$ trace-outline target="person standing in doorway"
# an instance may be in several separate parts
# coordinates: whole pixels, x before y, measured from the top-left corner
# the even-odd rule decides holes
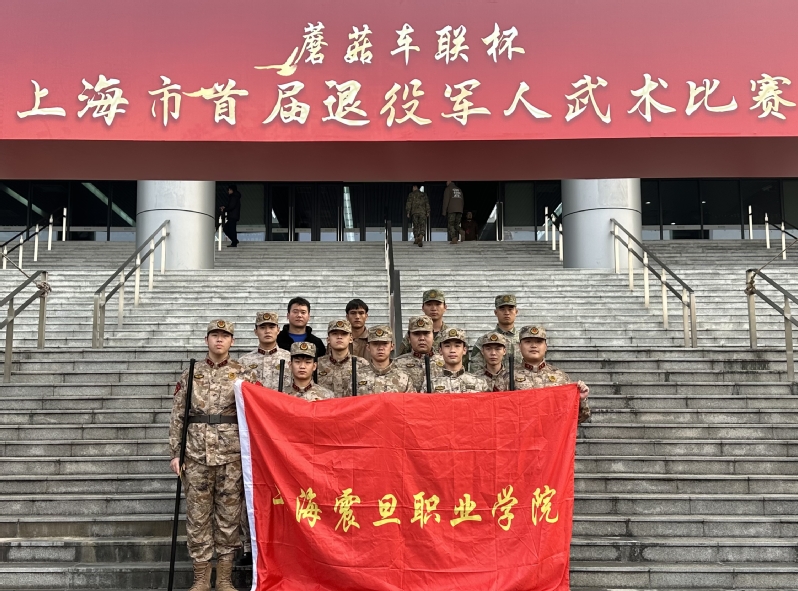
[[[326,353],[326,348],[322,340],[312,333],[312,329],[309,325],[311,306],[309,301],[304,298],[296,297],[290,300],[287,307],[288,314],[287,315],[288,324],[284,325],[282,330],[277,337],[277,345],[284,350],[291,351],[291,344],[298,342],[308,342],[314,345],[314,356],[324,356]]]
[[[473,215],[471,211],[466,212],[465,219],[462,223],[462,229],[463,237],[464,241],[476,241],[478,238],[478,225],[473,219]]]
[[[224,233],[231,241],[230,247],[237,247],[239,242],[237,236],[237,224],[240,219],[241,201],[241,195],[238,191],[236,185],[233,184],[228,186],[228,200],[227,205],[220,208],[223,216],[226,214],[226,220],[223,226]]]
[[[430,214],[430,206],[428,197],[424,192],[419,190],[419,186],[415,183],[412,187],[412,191],[408,196],[406,207],[407,218],[412,219],[414,239],[415,244],[422,248],[426,232],[427,220]]]
[[[443,203],[443,215],[447,217],[447,232],[450,244],[457,244],[460,237],[462,216],[464,208],[464,199],[462,191],[457,187],[453,181],[447,181],[447,185],[444,192]]]

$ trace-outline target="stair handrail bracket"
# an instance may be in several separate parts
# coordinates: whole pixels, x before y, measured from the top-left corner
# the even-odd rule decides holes
[[[627,250],[629,291],[634,291],[634,259],[639,260],[643,267],[644,301],[647,309],[650,301],[649,284],[649,272],[661,283],[661,294],[663,326],[667,331],[669,324],[667,294],[669,290],[678,299],[682,306],[684,342],[685,347],[698,348],[696,297],[694,290],[641,242],[616,220],[611,218],[612,228],[610,233],[613,238],[614,254],[614,268],[616,274],[620,274],[620,245],[624,246]],[[681,291],[668,280],[673,279],[681,287]],[[651,260],[659,266],[659,271],[652,265]],[[626,239],[621,236],[620,232],[626,235]],[[639,248],[640,252],[635,249],[635,245]]]
[[[757,296],[780,314],[784,320],[785,338],[785,347],[787,367],[787,381],[791,383],[795,382],[793,334],[793,326],[798,327],[798,322],[791,313],[791,302],[798,306],[798,298],[764,273],[759,269],[748,269],[746,273],[746,284],[745,291],[747,298],[749,322],[749,333],[750,345],[752,349],[757,348],[756,298]],[[765,294],[756,288],[756,280],[757,276],[781,293],[784,299],[783,307],[777,304]]]
[[[118,293],[118,307],[117,328],[123,327],[124,310],[124,293],[126,282],[131,276],[135,275],[134,292],[134,308],[139,305],[140,270],[145,261],[149,259],[148,291],[152,291],[154,276],[154,251],[161,246],[160,269],[160,275],[165,274],[166,251],[166,240],[170,233],[168,229],[170,221],[166,220],[156,229],[126,261],[119,266],[94,294],[94,302],[92,332],[92,348],[100,348],[104,347],[105,329],[105,319],[107,303],[114,295]],[[115,280],[117,284],[106,293],[106,291]],[[125,272],[126,267],[133,263],[129,270]]]
[[[394,260],[394,249],[392,235],[392,224],[390,219],[386,215],[385,224],[385,263],[388,280],[388,296],[389,320],[395,339],[398,338],[398,335],[402,328],[400,273],[395,267]]]
[[[37,348],[43,349],[45,341],[46,315],[46,299],[51,290],[48,280],[48,271],[41,270],[36,272],[19,285],[8,295],[0,301],[0,309],[7,304],[8,308],[6,319],[0,322],[0,329],[5,328],[6,332],[3,379],[4,383],[10,382],[11,376],[13,349],[14,323],[15,318],[33,302],[39,299],[39,313],[37,343]],[[38,290],[16,309],[14,306],[14,297],[32,283]]]

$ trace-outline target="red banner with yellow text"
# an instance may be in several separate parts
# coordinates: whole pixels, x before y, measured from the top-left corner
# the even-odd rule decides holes
[[[251,384],[238,382],[237,399],[246,490],[253,549],[253,591],[334,590],[568,590],[574,487],[574,463],[578,399],[576,385],[512,392],[475,394],[388,394],[309,402]]]

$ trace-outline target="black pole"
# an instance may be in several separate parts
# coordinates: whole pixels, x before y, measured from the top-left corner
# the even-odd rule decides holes
[[[512,346],[510,349],[510,355],[508,361],[509,385],[509,391],[515,391],[515,366],[514,349]]]
[[[168,584],[168,591],[172,591],[173,587],[174,579],[178,525],[182,487],[182,480],[181,476],[185,459],[187,434],[193,387],[194,369],[196,360],[191,358],[190,362],[187,385],[185,407],[184,413],[179,457],[178,476],[173,520],[170,561]]]
[[[426,354],[424,357],[427,392],[427,393],[431,393],[432,391],[431,376],[430,355]]]
[[[357,396],[357,358],[353,354],[351,359],[352,365],[352,396]]]
[[[108,199],[107,216],[106,237],[106,241],[111,241],[112,212],[113,204],[113,184],[109,182]]]
[[[278,391],[282,392],[284,387],[284,379],[285,363],[285,359],[281,359],[279,365]]]

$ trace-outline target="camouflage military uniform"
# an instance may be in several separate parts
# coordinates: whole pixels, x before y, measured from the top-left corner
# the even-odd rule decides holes
[[[353,337],[352,343],[350,346],[350,353],[357,357],[363,358],[367,361],[371,358],[368,349],[368,328],[364,325],[364,330],[360,337]]]
[[[334,393],[330,390],[311,381],[306,387],[300,387],[292,380],[284,386],[283,392],[290,395],[304,399],[311,402],[335,397]],[[296,342],[291,345],[290,353],[292,358],[298,356],[307,357],[314,360],[316,356],[316,347],[313,343],[303,342]]]
[[[218,556],[230,554],[240,546],[239,532],[243,490],[238,425],[234,423],[221,423],[195,422],[191,419],[187,433],[184,479],[186,499],[186,525],[189,555],[196,562],[209,562],[215,550]],[[236,417],[234,383],[238,378],[257,382],[256,374],[229,358],[217,364],[206,358],[204,362],[196,365],[194,374],[190,417],[217,416]],[[179,458],[186,399],[188,371],[184,371],[176,385],[170,422],[169,438],[171,458]],[[223,320],[211,322],[207,331],[224,330],[232,334],[235,325]]]
[[[514,327],[509,331],[504,331],[498,323],[493,331],[502,335],[508,340],[508,353],[512,352],[515,360],[515,366],[518,367],[523,364],[523,358],[520,352],[519,344],[518,329]],[[481,349],[485,337],[491,333],[486,333],[478,338],[477,341],[471,351],[468,368],[471,373],[480,374],[485,370],[485,364]],[[496,310],[503,306],[516,306],[517,302],[516,297],[511,294],[503,294],[496,297],[494,302]],[[502,366],[507,367],[507,356]]]
[[[277,390],[279,382],[280,360],[285,360],[284,379],[284,383],[290,382],[291,378],[290,369],[290,355],[288,351],[276,347],[269,352],[259,348],[241,357],[238,361],[244,367],[255,372],[258,380],[264,387]]]
[[[445,304],[445,293],[440,290],[432,289],[424,292],[422,296],[422,305],[430,301],[437,301]],[[433,338],[432,352],[437,353],[440,348],[440,342],[442,341],[444,334],[449,328],[443,321],[441,328],[437,333],[433,331],[434,340]],[[397,352],[398,356],[404,355],[413,351],[409,341],[409,337],[406,333]]]
[[[352,361],[353,357],[349,355],[343,360],[339,362],[333,359],[330,354],[318,360],[318,384],[332,391],[337,398],[352,396]],[[357,366],[358,378],[369,365],[367,361],[358,357],[354,357],[357,361]]]
[[[377,393],[394,392],[413,392],[415,391],[411,377],[405,372],[400,369],[394,361],[386,369],[378,369],[371,364],[367,364],[366,368],[361,372],[358,373],[358,395]]]
[[[464,367],[458,371],[454,372],[444,369],[439,376],[432,376],[432,393],[454,393],[477,392],[487,392],[491,390],[487,381],[482,377],[476,376],[466,371]],[[425,379],[421,391],[427,392]]]
[[[462,191],[452,182],[445,188],[443,199],[443,208],[442,213],[447,216],[447,234],[450,242],[455,243],[459,241],[461,230],[461,222],[464,209],[464,200]]]
[[[573,382],[567,373],[543,360],[538,366],[525,362],[515,370],[515,382],[516,390],[520,390],[549,387],[569,384]],[[538,326],[525,326],[520,330],[520,339],[530,337],[547,339],[546,328]],[[588,399],[580,399],[578,422],[583,422],[590,418],[591,412]]]
[[[425,193],[416,189],[409,194],[406,205],[406,209],[407,215],[411,217],[413,226],[414,244],[421,244],[425,238],[427,220],[430,214],[430,210],[429,199]]]
[[[397,357],[394,361],[394,365],[410,376],[413,386],[415,392],[423,392],[422,387],[425,383],[426,371],[424,359],[426,354],[413,352]],[[430,370],[431,376],[442,375],[444,363],[440,354],[435,354],[430,357]]]

